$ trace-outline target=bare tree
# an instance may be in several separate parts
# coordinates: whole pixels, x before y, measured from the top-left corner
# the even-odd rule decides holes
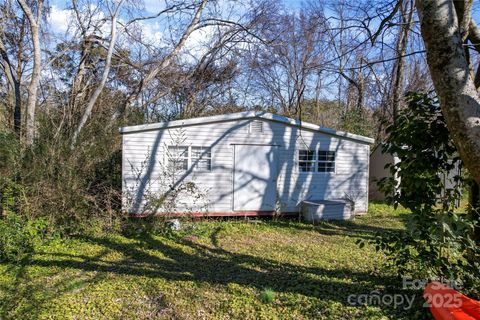
[[[397,59],[394,63],[392,74],[391,93],[391,101],[393,122],[397,121],[396,120],[403,101],[403,91],[405,79],[405,57],[411,25],[413,17],[413,0],[401,0],[399,9],[400,17],[400,24],[395,47],[395,52]]]
[[[347,96],[345,104],[345,113],[351,110],[361,110],[364,108],[365,88],[365,79],[364,70],[361,69],[357,70],[350,69],[348,74],[340,69],[338,72],[340,76],[346,80],[348,84],[346,91]],[[358,61],[361,63],[363,61],[363,57],[360,57]]]
[[[191,34],[199,27],[201,16],[209,0],[202,0],[196,9],[190,22],[178,41],[170,52],[162,59],[153,65],[147,73],[147,74],[143,76],[136,86],[128,95],[123,106],[115,116],[117,116],[122,113],[134,103],[145,88],[155,79],[157,75],[172,63],[173,59],[177,57],[177,56],[184,47]]]
[[[111,66],[111,62],[114,49],[117,37],[117,21],[120,9],[124,1],[125,0],[121,0],[116,6],[111,13],[111,32],[105,64],[104,68],[100,82],[97,86],[89,100],[84,111],[80,120],[75,130],[72,138],[71,147],[73,148],[75,145],[79,135],[82,129],[91,115],[94,106],[106,83]],[[112,10],[109,8],[110,12]]]
[[[39,30],[42,17],[43,4],[43,0],[39,0],[36,4],[35,13],[30,5],[29,6],[25,0],[17,0],[29,23],[30,31],[33,47],[33,68],[29,86],[28,87],[28,98],[26,108],[26,137],[25,141],[27,145],[32,145],[35,137],[35,112],[37,101],[37,94],[40,77],[41,65],[41,50],[39,36]]]
[[[96,30],[100,30],[105,23],[105,19],[99,19],[95,17],[98,15],[97,10],[92,10],[89,3],[79,4],[77,0],[72,0],[72,8],[75,19],[75,25],[78,29],[80,41],[80,55],[76,71],[71,83],[69,105],[71,112],[77,109],[79,103],[84,97],[89,84],[90,78],[86,84],[84,81],[87,74],[87,70],[90,66],[88,60],[96,44],[100,45],[102,41]]]
[[[276,108],[281,113],[288,116],[300,117],[302,104],[309,91],[314,92],[318,81],[314,80],[319,74],[324,56],[325,48],[322,44],[325,33],[325,20],[321,12],[311,12],[304,10],[299,15],[287,13],[269,16],[270,26],[262,31],[262,37],[268,41],[267,45],[259,44],[252,46],[249,62],[249,67],[253,74],[252,78],[256,85],[256,92],[252,92],[252,95],[259,96],[259,100],[265,105]]]
[[[10,89],[9,98],[10,105],[13,105],[14,113],[13,117],[14,121],[14,130],[20,138],[21,132],[21,101],[20,80],[17,76],[14,65],[10,59],[5,45],[2,39],[4,37],[0,37],[0,54],[1,58],[0,62],[0,66],[6,76]]]

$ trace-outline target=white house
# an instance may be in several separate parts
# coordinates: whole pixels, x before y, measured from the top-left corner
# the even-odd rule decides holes
[[[354,202],[354,212],[359,213],[368,211],[369,162],[370,146],[374,140],[370,138],[334,130],[268,113],[251,111],[231,114],[125,127],[120,129],[123,139],[122,162],[123,210],[131,214],[154,213],[184,213],[217,215],[260,215],[278,213],[290,214],[299,212],[302,201],[346,199]]]
[[[382,153],[382,145],[377,145],[372,151],[370,158],[370,166],[369,170],[370,174],[369,197],[372,200],[382,201],[385,200],[385,195],[379,188],[378,182],[382,179],[391,176],[389,168],[384,168],[388,164],[396,164],[400,162],[400,159],[396,156],[389,153]],[[397,177],[399,183],[399,177]]]
[[[391,177],[390,168],[384,168],[388,165],[396,165],[400,163],[401,159],[396,154],[384,153],[382,149],[382,144],[378,144],[372,151],[370,158],[369,170],[370,174],[369,196],[370,200],[383,201],[386,199],[386,195],[380,189],[378,182],[382,179]],[[460,182],[455,181],[455,177],[461,175],[461,169],[457,164],[454,169],[453,169],[446,174],[439,174],[443,188],[442,192],[437,196],[440,200],[445,194],[445,190],[450,189],[456,189],[461,188]],[[399,187],[397,191],[400,191],[400,177],[396,175],[395,180]],[[457,208],[460,204],[460,198],[456,202]]]

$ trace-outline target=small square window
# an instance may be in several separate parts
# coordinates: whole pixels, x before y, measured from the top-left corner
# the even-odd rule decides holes
[[[319,162],[318,165],[318,172],[333,172],[334,170],[334,165],[333,163],[323,162]]]
[[[311,150],[299,150],[298,155],[298,159],[299,171],[302,172],[315,172],[315,152]]]
[[[188,168],[188,147],[180,146],[169,146],[168,149],[168,165],[169,169],[177,171],[186,171]]]
[[[334,172],[335,170],[335,151],[318,151],[318,172]]]
[[[192,146],[191,149],[191,158],[193,170],[198,171],[211,171],[211,148],[207,147],[202,147]]]
[[[321,161],[335,161],[335,151],[318,151],[318,156],[319,156],[318,160]]]

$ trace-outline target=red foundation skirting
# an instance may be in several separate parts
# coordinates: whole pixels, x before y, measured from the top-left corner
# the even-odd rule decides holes
[[[170,217],[174,218],[179,217],[191,217],[195,218],[210,217],[270,217],[275,216],[275,211],[235,211],[233,212],[210,212],[204,213],[204,212],[174,213],[157,213],[153,214],[149,213],[143,213],[137,214],[131,213],[127,214],[131,217],[141,218],[151,216],[162,217]],[[294,217],[300,214],[297,212],[283,212],[277,216],[284,217]]]

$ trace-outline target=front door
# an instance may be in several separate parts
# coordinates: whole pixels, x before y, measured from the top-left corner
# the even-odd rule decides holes
[[[233,207],[235,211],[271,211],[275,209],[276,195],[277,163],[277,147],[270,145],[235,145],[234,152],[234,194]]]

